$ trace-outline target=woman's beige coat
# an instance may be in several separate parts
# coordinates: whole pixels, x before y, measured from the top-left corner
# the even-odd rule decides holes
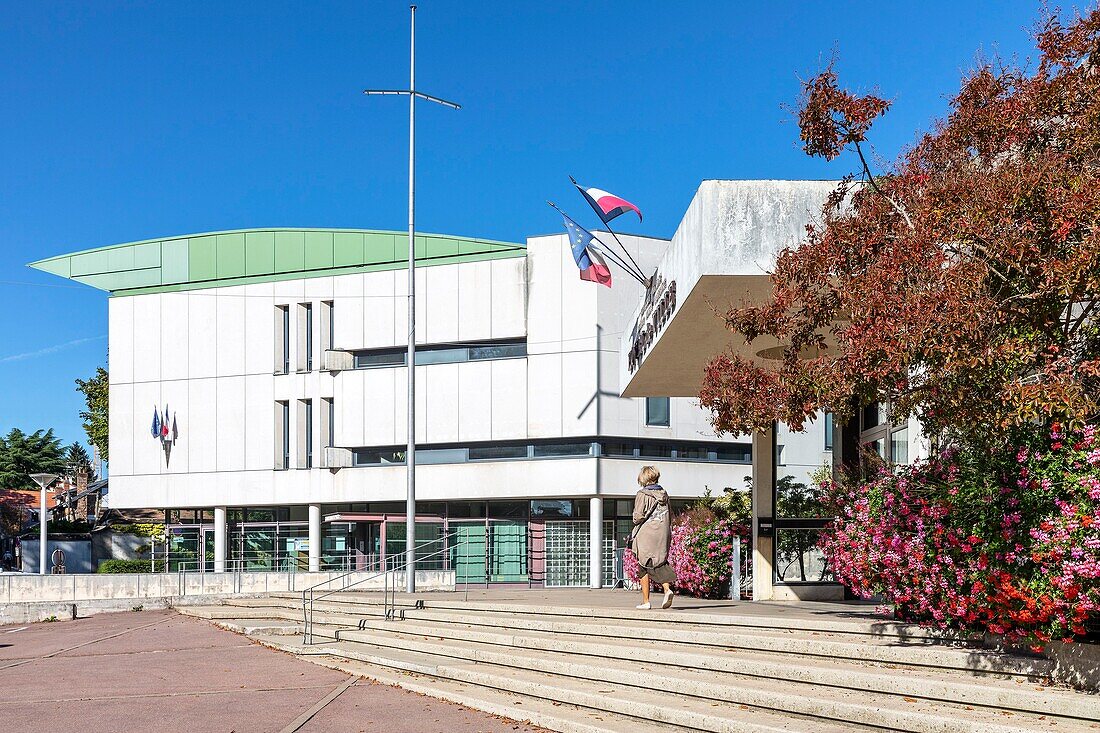
[[[639,491],[636,496],[633,514],[635,532],[631,547],[640,565],[652,568],[660,567],[668,562],[668,552],[671,539],[671,518],[669,508],[669,498],[666,492],[661,486],[654,484]]]

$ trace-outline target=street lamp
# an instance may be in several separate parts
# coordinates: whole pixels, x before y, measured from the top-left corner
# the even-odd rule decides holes
[[[40,508],[39,512],[40,536],[39,561],[39,574],[47,574],[47,522],[46,515],[47,509],[46,488],[58,478],[57,474],[43,473],[30,474],[30,478],[40,487]]]
[[[415,591],[415,481],[416,459],[415,432],[415,236],[414,200],[415,105],[418,98],[457,110],[461,108],[459,104],[417,91],[415,85],[415,17],[416,5],[411,5],[410,10],[410,77],[408,89],[366,89],[363,94],[374,96],[407,96],[409,100],[408,211],[408,283],[407,398],[407,439],[406,462],[407,484],[406,513],[406,591],[411,594]]]

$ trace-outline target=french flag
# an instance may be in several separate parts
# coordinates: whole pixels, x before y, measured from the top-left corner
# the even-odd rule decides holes
[[[580,279],[595,282],[611,288],[612,282],[611,273],[604,259],[592,244],[594,236],[563,213],[564,221],[574,259],[580,271]]]
[[[570,179],[600,217],[605,224],[628,211],[633,211],[642,221],[642,214],[637,206],[614,194],[594,187],[584,188],[572,178]]]

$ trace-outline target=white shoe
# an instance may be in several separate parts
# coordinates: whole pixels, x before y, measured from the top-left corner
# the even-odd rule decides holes
[[[648,602],[635,606],[637,610],[650,610],[652,605]]]
[[[662,609],[667,609],[671,607],[673,603],[673,599],[674,595],[671,590],[665,593],[664,598],[662,605]]]

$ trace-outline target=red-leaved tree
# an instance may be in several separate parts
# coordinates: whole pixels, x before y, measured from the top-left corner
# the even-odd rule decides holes
[[[1034,70],[991,61],[968,74],[951,102],[950,113],[884,172],[873,173],[867,159],[868,133],[890,103],[873,95],[859,96],[841,88],[832,66],[804,84],[798,123],[806,154],[832,159],[849,150],[860,160],[860,174],[847,177],[825,205],[820,222],[808,228],[804,243],[778,257],[770,300],[758,305],[735,304],[725,315],[727,326],[750,342],[767,334],[787,345],[777,369],[762,368],[731,353],[718,356],[707,367],[701,398],[719,431],[739,433],[765,428],[778,419],[797,429],[820,408],[848,416],[854,402],[889,400],[896,415],[918,414],[930,436],[997,442],[1017,425],[1058,420],[1071,428],[1095,420],[1100,402],[1100,333],[1097,303],[1100,279],[1100,10],[1065,21],[1049,15],[1036,34],[1040,57]]]

